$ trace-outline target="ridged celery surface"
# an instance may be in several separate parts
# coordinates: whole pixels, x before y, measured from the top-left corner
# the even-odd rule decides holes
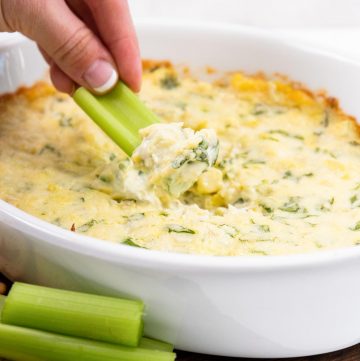
[[[95,341],[54,334],[42,331],[29,329],[10,325],[0,324],[0,356],[15,361],[118,361],[174,361],[176,357],[174,353],[156,350],[139,348],[134,348]]]
[[[123,83],[119,82],[112,91],[104,95],[95,95],[82,87],[78,88],[74,93],[73,97],[76,102],[103,131],[120,147],[130,156],[141,141],[138,133],[140,129],[159,122],[155,114],[151,112],[131,90]]]
[[[43,330],[61,334],[74,336],[130,346],[138,346],[143,330],[143,323],[142,318],[144,306],[141,301],[126,300],[115,298],[81,293],[49,288],[19,283],[15,283],[11,289],[5,301],[2,313],[2,323],[7,324]]]
[[[140,340],[139,347],[142,348],[148,349],[159,350],[164,351],[171,352],[174,350],[174,346],[172,344],[157,340],[144,337]]]
[[[1,321],[1,317],[2,311],[6,298],[6,296],[2,295],[0,295],[0,323]]]

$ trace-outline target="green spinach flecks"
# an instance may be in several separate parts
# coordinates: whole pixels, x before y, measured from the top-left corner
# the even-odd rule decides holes
[[[281,135],[285,137],[296,139],[302,141],[304,140],[304,137],[300,135],[296,134],[293,134],[286,131],[282,129],[274,129],[276,130],[271,130],[267,133],[272,134],[276,134]]]
[[[39,155],[41,155],[47,152],[51,153],[59,157],[61,156],[61,152],[56,149],[53,145],[49,144],[45,144],[41,149],[39,152]]]
[[[262,250],[261,250],[254,249],[250,250],[250,253],[257,255],[267,256],[268,254],[268,253]]]
[[[302,210],[298,202],[300,198],[296,197],[290,197],[288,201],[284,203],[280,208],[279,206],[279,210],[286,212],[295,213],[299,212]]]
[[[259,205],[263,210],[265,213],[269,214],[273,213],[273,209],[269,206],[263,203],[260,203]]]
[[[135,213],[128,216],[122,216],[125,218],[129,221],[138,221],[143,219],[144,217],[145,219],[145,213],[143,212],[138,212],[140,213]]]
[[[358,221],[354,226],[349,228],[350,230],[355,231],[360,231],[360,221]]]
[[[270,232],[270,228],[269,225],[264,224],[260,224],[259,226],[258,224],[258,229],[263,232]]]
[[[327,128],[329,126],[330,120],[330,113],[329,109],[326,109],[324,112],[323,118],[321,122],[321,125],[325,128]]]
[[[140,244],[135,243],[133,239],[131,238],[127,238],[120,242],[120,243],[124,245],[131,246],[133,247],[146,249],[147,248],[139,245]]]
[[[68,116],[67,116],[64,114],[62,114],[60,119],[59,120],[59,126],[64,128],[69,127],[73,127],[72,121],[73,121],[72,117]]]
[[[235,238],[239,231],[234,227],[230,225],[223,224],[219,226],[224,232],[230,236],[230,237]]]
[[[253,115],[261,115],[267,113],[268,109],[268,108],[265,104],[261,103],[256,103],[251,113]]]
[[[178,78],[173,74],[167,74],[165,77],[160,80],[160,84],[162,88],[170,90],[176,88],[180,85]]]
[[[263,160],[251,159],[246,161],[242,164],[242,167],[246,169],[250,166],[255,165],[262,165],[267,163]]]
[[[76,229],[81,232],[86,232],[95,225],[99,223],[99,221],[95,219],[91,219],[91,220],[85,223]]]
[[[189,228],[187,228],[181,225],[175,224],[171,224],[167,226],[168,232],[169,233],[179,233],[190,234],[194,234],[197,233],[193,230]]]

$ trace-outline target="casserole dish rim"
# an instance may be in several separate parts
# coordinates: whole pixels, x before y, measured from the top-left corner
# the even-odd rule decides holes
[[[140,261],[143,266],[160,265],[172,268],[181,268],[185,270],[189,267],[194,270],[234,271],[241,270],[274,270],[294,268],[323,266],[360,257],[360,246],[353,246],[305,253],[263,256],[259,255],[249,256],[218,256],[198,254],[188,254],[139,248],[79,234],[52,224],[29,214],[0,199],[0,219],[10,217],[14,222],[9,226],[33,237],[41,237],[42,242],[94,257],[121,263],[125,260],[132,264]]]

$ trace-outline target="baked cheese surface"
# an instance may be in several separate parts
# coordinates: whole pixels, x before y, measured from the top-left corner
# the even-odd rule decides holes
[[[176,188],[159,202],[148,192],[139,193],[144,185],[134,182],[149,166],[164,169],[160,158],[145,158],[155,152],[144,153],[144,148],[138,150],[131,160],[76,106],[70,97],[56,92],[50,85],[43,83],[0,100],[0,198],[27,212],[66,229],[108,241],[157,250],[215,255],[275,255],[310,252],[360,244],[360,140],[358,127],[353,118],[343,113],[335,100],[322,94],[313,94],[300,85],[279,77],[266,78],[262,75],[247,76],[242,73],[232,73],[215,82],[202,81],[185,71],[177,71],[168,64],[147,64],[140,98],[166,123],[181,123],[197,132],[215,131],[220,144],[218,157],[215,166],[196,169],[196,183],[189,188]],[[148,143],[162,154],[168,154],[165,149],[178,149],[179,137],[167,136],[165,143]],[[171,174],[192,162],[176,157],[165,170]],[[189,168],[181,173],[181,183],[189,176]],[[155,189],[158,185],[156,176],[152,179]],[[144,137],[151,135],[151,131],[144,130]]]

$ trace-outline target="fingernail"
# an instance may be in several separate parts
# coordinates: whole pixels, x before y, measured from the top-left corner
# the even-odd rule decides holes
[[[111,64],[103,60],[96,60],[88,69],[83,76],[88,85],[97,93],[102,93],[106,92],[112,88],[116,83],[118,79],[118,75],[116,71]]]

